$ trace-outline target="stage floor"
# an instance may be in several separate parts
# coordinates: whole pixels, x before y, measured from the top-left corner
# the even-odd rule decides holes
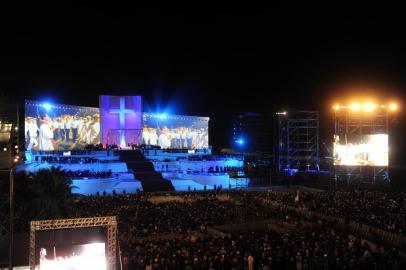
[[[110,178],[108,179],[74,179],[71,184],[77,188],[72,188],[72,193],[80,194],[85,195],[96,195],[98,191],[100,195],[103,195],[104,190],[108,194],[112,194],[114,189],[117,194],[123,194],[124,189],[126,193],[134,193],[138,190],[143,191],[140,181],[133,179],[124,179]]]
[[[235,179],[229,178],[228,174],[199,174],[177,173],[162,173],[164,178],[171,180],[172,184],[176,191],[185,191],[189,190],[204,190],[206,185],[206,190],[212,190],[216,185],[216,189],[221,186],[222,189],[227,189],[241,187],[248,187],[249,181],[248,179]]]
[[[170,180],[176,191],[200,190],[204,190],[206,185],[206,190],[210,190],[214,189],[214,186],[226,189],[244,188],[248,187],[249,181],[248,179],[229,179],[228,175],[224,174],[195,174],[163,173],[164,178]],[[107,194],[112,194],[114,189],[117,194],[123,194],[123,189],[127,193],[134,193],[138,190],[143,191],[140,180],[133,179],[126,179],[111,178],[107,179],[73,179],[73,186],[77,186],[71,192],[84,195],[95,195],[98,191],[101,196],[105,190]]]

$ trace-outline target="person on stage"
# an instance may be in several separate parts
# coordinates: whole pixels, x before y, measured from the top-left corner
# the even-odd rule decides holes
[[[181,149],[186,148],[187,148],[187,144],[186,129],[183,127],[181,127],[180,130],[180,147]]]
[[[167,127],[165,127],[163,128],[158,140],[159,140],[159,144],[163,150],[164,149],[170,148],[171,144],[169,136],[169,131]]]
[[[63,141],[65,138],[65,117],[63,114],[60,118],[59,125],[59,131],[60,141]]]
[[[142,132],[142,136],[144,145],[149,145],[149,129],[148,127],[144,127]]]
[[[193,129],[191,133],[192,140],[192,144],[191,148],[194,149],[196,149],[198,145],[198,133],[196,129]]]
[[[92,123],[92,118],[91,116],[87,116],[85,120],[84,131],[84,141],[87,145],[91,144],[91,132],[90,128]]]
[[[37,125],[35,119],[31,118],[28,121],[27,126],[29,141],[29,143],[27,149],[28,151],[32,150],[33,147],[37,147],[38,145],[38,132],[39,130]]]
[[[150,145],[156,146],[157,144],[158,146],[158,139],[157,130],[153,128],[149,128],[149,141]]]
[[[53,134],[54,129],[51,125],[51,121],[50,117],[46,114],[45,114],[41,117],[40,121],[39,136],[39,150],[46,151],[53,151],[54,149],[53,141],[54,133]]]
[[[85,130],[86,126],[85,124],[86,118],[84,117],[80,117],[80,119],[78,121],[78,131],[77,142],[80,143],[82,142],[83,143],[85,139]]]
[[[100,118],[99,114],[95,114],[94,116],[93,114],[92,122],[89,127],[89,143],[91,144],[95,144],[99,143],[100,139]]]
[[[175,135],[176,141],[175,148],[181,148],[181,130],[182,129],[179,128],[175,129]]]
[[[192,145],[193,137],[192,129],[190,128],[186,128],[186,137],[187,147],[188,149],[192,149]]]
[[[71,120],[71,117],[70,116],[66,116],[66,120],[64,124],[65,134],[65,141],[68,142],[69,142],[70,138]]]
[[[52,126],[54,129],[54,142],[55,142],[59,139],[59,135],[60,131],[59,128],[60,126],[59,121],[60,123],[60,119],[59,117],[55,117],[52,122]]]
[[[79,121],[77,117],[75,115],[72,120],[71,126],[72,134],[72,142],[75,143],[76,143],[78,136],[78,131]]]

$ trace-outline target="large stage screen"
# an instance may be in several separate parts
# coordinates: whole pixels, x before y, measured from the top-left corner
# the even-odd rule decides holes
[[[97,270],[101,270],[106,269],[105,243],[93,243],[91,244],[77,245],[61,247],[51,247],[41,248],[40,255],[40,269],[49,270],[61,269],[66,270],[88,270],[92,269]]]
[[[26,150],[33,150],[48,151],[57,150],[61,151],[77,149],[82,149],[89,144],[100,144],[100,117],[99,108],[73,106],[69,105],[42,103],[34,101],[25,101],[25,142]]]
[[[208,148],[209,143],[208,132],[208,127],[209,117],[199,117],[176,115],[155,114],[151,113],[143,113],[143,130],[142,134],[143,138],[143,143],[147,145],[158,145],[165,150],[170,148],[177,149],[183,148],[188,149],[195,149]]]
[[[338,135],[334,135],[334,165],[361,166],[388,166],[388,134],[374,134],[372,135],[361,135],[350,138],[345,136],[341,137]]]

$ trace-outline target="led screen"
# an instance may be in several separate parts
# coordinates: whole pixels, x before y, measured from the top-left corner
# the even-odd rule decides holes
[[[149,145],[158,145],[164,149],[178,149],[182,148],[189,149],[193,149],[208,148],[208,125],[209,117],[198,117],[175,115],[168,115],[144,113],[143,116],[143,130],[142,135],[144,144]]]
[[[25,140],[26,150],[39,150],[43,151],[83,149],[87,144],[100,144],[100,116],[98,108],[85,107],[57,104],[40,103],[33,101],[26,101],[25,106]]]
[[[334,165],[364,166],[388,166],[388,134],[374,134],[372,135],[364,135],[356,136],[350,139],[345,136],[342,139],[339,135],[334,135]]]
[[[88,270],[92,269],[97,270],[101,270],[106,269],[105,244],[103,243],[91,243],[93,244],[76,245],[68,247],[51,247],[41,248],[40,253],[40,269],[49,270],[61,269],[62,270]]]

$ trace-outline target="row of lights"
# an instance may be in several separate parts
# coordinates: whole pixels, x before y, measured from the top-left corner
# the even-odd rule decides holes
[[[287,115],[287,112],[285,111],[281,111],[283,112],[276,112],[276,115]]]
[[[86,107],[71,105],[64,105],[66,106],[60,105],[55,105],[48,103],[37,103],[33,102],[33,103],[26,102],[26,105],[32,106],[41,107],[47,110],[54,109],[70,109],[77,110],[82,109],[97,110],[97,108],[90,107]]]
[[[391,111],[397,111],[399,106],[395,103],[391,103],[387,105],[376,105],[378,104],[372,102],[368,102],[362,103],[355,102],[348,105],[341,105],[337,104],[333,106],[333,110],[338,111],[344,109],[348,109],[352,111],[353,112],[357,112],[361,111],[366,112],[372,112],[378,108],[387,109]]]
[[[77,108],[86,109],[98,109],[96,108],[86,107],[82,107],[71,105],[64,106],[60,105],[55,105],[48,103],[28,102],[26,102],[26,105],[28,105],[45,108],[46,110],[55,109],[79,109]],[[177,119],[186,120],[189,118],[196,118],[201,121],[207,121],[210,119],[207,117],[203,117],[183,116],[169,116],[165,114],[150,114],[144,113],[144,117],[153,117],[163,119]]]
[[[208,121],[208,118],[201,117],[185,116],[169,116],[165,114],[149,114],[145,113],[143,114],[144,118],[149,117],[157,118],[162,119],[176,119],[185,120],[192,119],[196,119],[200,121]]]

